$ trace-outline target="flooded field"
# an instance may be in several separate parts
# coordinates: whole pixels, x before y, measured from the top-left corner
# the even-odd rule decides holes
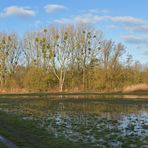
[[[148,148],[148,96],[146,95],[135,96],[129,95],[130,96],[120,95],[29,95],[31,96],[19,95],[21,96],[14,95],[0,96],[0,110],[15,115],[24,120],[31,120],[37,123],[37,126],[41,127],[45,129],[56,137],[64,137],[64,138],[74,142],[79,142],[88,146],[89,147],[113,147],[117,148],[122,147],[137,147]]]

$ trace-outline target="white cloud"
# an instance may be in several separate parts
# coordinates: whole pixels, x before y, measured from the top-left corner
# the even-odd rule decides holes
[[[140,45],[138,44],[148,45],[148,36],[138,36],[138,37],[133,35],[129,35],[127,36],[123,36],[122,38],[126,43],[133,44],[137,44]]]
[[[0,13],[0,16],[5,16],[3,17],[15,15],[20,16],[35,16],[36,15],[35,11],[34,11],[30,9],[25,7],[15,6],[12,6],[5,8],[3,12]]]
[[[121,23],[134,24],[143,24],[145,21],[141,19],[130,16],[113,16],[115,17],[111,16],[105,16],[105,18],[111,21]]]
[[[104,20],[104,17],[99,16],[90,14],[86,14],[84,15],[80,16],[82,15],[80,15],[73,18],[73,21],[78,23],[82,23],[89,24],[89,23],[93,24]]]
[[[100,17],[96,15],[88,14],[84,14],[86,15],[79,15],[69,18],[64,18],[56,20],[54,21],[57,23],[64,24],[77,23],[92,24],[96,23],[103,20],[105,18],[101,17]]]
[[[64,9],[66,9],[66,7],[62,5],[53,4],[49,4],[44,7],[44,8],[47,13],[49,13],[53,12],[57,10]]]
[[[133,25],[137,24],[135,25],[139,24],[143,24],[145,21],[141,19],[130,16],[103,16],[95,15],[91,13],[86,13],[88,14],[77,15],[79,16],[73,16],[69,18],[64,18],[57,20],[55,20],[55,22],[62,23],[62,24],[69,23],[81,23],[92,24],[104,21],[109,21],[117,23],[128,24],[133,24]]]
[[[106,9],[91,9],[87,10],[83,10],[80,12],[85,13],[99,14],[105,14],[110,13],[110,10]]]
[[[145,52],[144,50],[144,55],[148,55],[148,50],[146,50]]]
[[[148,24],[140,24],[142,25],[134,26],[129,26],[124,29],[126,29],[130,31],[137,32],[141,33],[139,32],[143,33],[148,32]]]
[[[61,18],[63,19],[58,19],[54,20],[55,23],[62,24],[67,24],[71,23],[71,19],[65,18]]]

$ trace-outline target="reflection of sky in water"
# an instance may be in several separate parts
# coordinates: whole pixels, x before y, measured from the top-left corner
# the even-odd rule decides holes
[[[139,139],[144,146],[148,144],[148,141],[144,138],[148,136],[148,109],[145,103],[140,105],[134,104],[121,104],[115,103],[115,104],[104,102],[100,102],[102,103],[96,101],[90,102],[85,101],[80,103],[81,102],[73,102],[63,102],[57,103],[56,107],[56,111],[51,113],[50,110],[47,115],[49,119],[42,122],[42,126],[47,128],[50,132],[52,130],[55,136],[64,136],[72,141],[76,141],[90,144],[92,146],[106,145],[109,142],[111,146],[116,147],[122,146],[123,141],[124,137],[128,137],[133,139],[133,141]],[[52,106],[53,110],[55,106]]]
[[[130,134],[134,134],[140,136],[148,136],[148,129],[144,129],[143,126],[148,126],[148,112],[142,112],[138,114],[137,115],[133,114],[123,116],[122,120],[119,120],[120,126],[119,124],[119,128],[121,128],[123,132],[123,133],[125,136],[129,134],[130,136]]]
[[[47,130],[51,131],[51,129],[56,136],[64,136],[69,139],[73,141],[77,141],[92,144],[95,146],[99,145],[100,141],[101,138],[102,142],[108,141],[108,142],[119,146],[119,142],[121,146],[122,145],[120,141],[121,140],[115,139],[115,141],[111,138],[112,136],[120,138],[124,138],[124,137],[128,136],[134,139],[134,138],[138,137],[141,142],[144,141],[145,143],[148,142],[143,139],[148,136],[148,128],[147,130],[148,122],[148,116],[147,112],[142,112],[138,114],[133,114],[135,113],[125,115],[125,114],[121,115],[118,119],[119,120],[112,119],[112,114],[106,113],[102,114],[102,116],[95,115],[91,114],[90,115],[78,114],[73,115],[64,113],[56,113],[50,118],[51,116],[49,112],[48,120],[43,121],[43,127],[47,125]]]
[[[102,96],[98,99],[94,97],[91,100],[90,96],[87,96],[87,99],[82,96],[80,98],[77,96],[78,99],[69,99],[67,98],[62,100],[57,98],[53,99],[39,99],[29,100],[29,99],[21,101],[17,99],[12,100],[14,101],[7,102],[0,100],[0,109],[9,112],[18,113],[25,119],[36,120],[38,121],[38,125],[44,128],[48,131],[53,133],[56,137],[59,136],[63,136],[68,139],[72,141],[76,141],[81,143],[85,143],[93,147],[100,147],[109,145],[113,147],[120,147],[128,145],[133,146],[138,146],[146,147],[148,144],[148,102],[142,99],[138,100],[136,99],[132,100],[120,98],[121,99],[110,97],[102,97]]]

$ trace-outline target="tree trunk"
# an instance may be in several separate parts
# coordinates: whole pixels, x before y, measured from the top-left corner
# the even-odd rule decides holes
[[[62,92],[63,90],[63,81],[59,81],[59,91]]]
[[[83,69],[83,91],[85,91],[85,66]]]

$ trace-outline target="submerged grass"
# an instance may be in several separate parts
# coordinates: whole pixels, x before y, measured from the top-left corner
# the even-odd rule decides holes
[[[42,147],[47,148],[51,147],[56,148],[62,147],[64,148],[75,147],[79,147],[82,145],[79,143],[74,143],[67,140],[62,137],[55,138],[55,137],[43,129],[37,127],[35,122],[30,121],[26,120],[23,120],[15,116],[2,112],[0,112],[0,134],[1,134],[9,139],[14,142],[17,146],[27,148],[40,148]],[[0,144],[0,147],[4,146],[4,144]]]
[[[109,145],[113,147],[124,147],[135,144],[137,146],[145,146],[148,142],[145,136],[148,134],[147,125],[148,125],[147,116],[148,99],[137,99],[124,98],[122,93],[117,93],[117,95],[108,93],[107,95],[99,94],[81,93],[80,95],[71,93],[54,94],[52,93],[49,94],[45,93],[40,93],[38,94],[6,94],[0,95],[0,134],[12,141],[17,145],[21,147],[32,148],[40,148],[57,147],[61,148],[72,147],[109,147]],[[141,135],[138,131],[145,132]]]
[[[7,148],[7,146],[1,142],[0,143],[0,148]]]

